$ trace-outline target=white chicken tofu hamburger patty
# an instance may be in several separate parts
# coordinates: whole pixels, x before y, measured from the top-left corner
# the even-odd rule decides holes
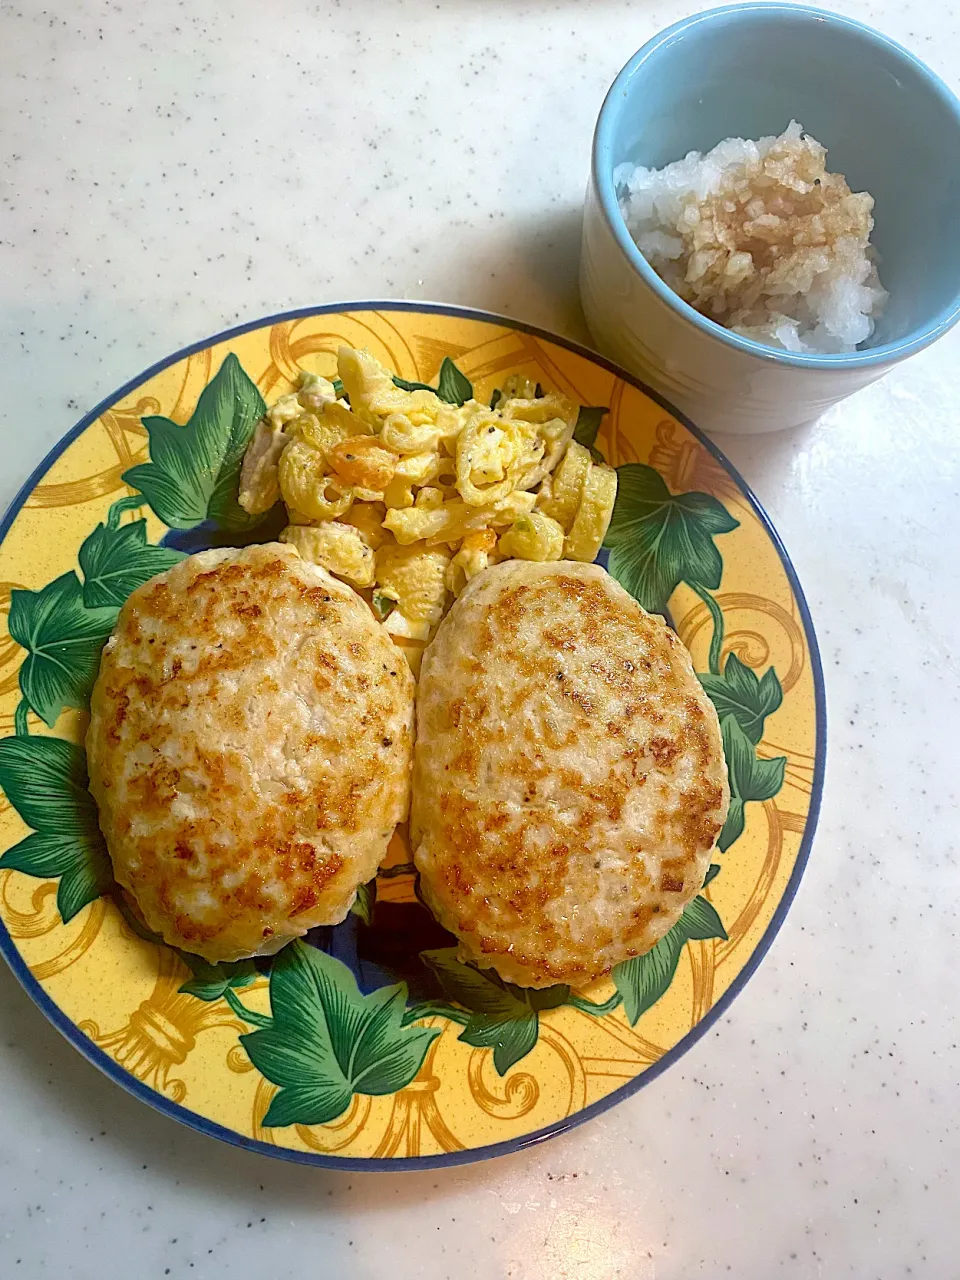
[[[241,549],[210,550],[190,557],[137,589],[122,607],[93,692],[87,747],[90,781],[117,879],[134,897],[147,924],[169,943],[214,962],[272,953],[310,928],[343,920],[360,886],[375,875],[396,825],[408,815],[415,685],[403,658],[356,592],[285,545],[268,544]]]
[[[523,986],[586,985],[622,961],[647,951],[669,930],[701,887],[730,800],[717,714],[694,674],[689,654],[661,618],[650,615],[603,569],[594,564],[512,562],[485,569],[467,585],[424,654],[418,698],[411,836],[423,894],[441,923],[459,939],[462,959],[494,969],[503,979]]]

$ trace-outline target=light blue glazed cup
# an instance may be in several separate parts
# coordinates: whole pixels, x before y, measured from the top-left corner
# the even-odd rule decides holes
[[[734,5],[691,16],[657,35],[631,58],[610,89],[598,119],[585,210],[581,267],[581,296],[588,325],[599,348],[663,392],[701,426],[713,431],[764,432],[804,423],[937,339],[960,318],[960,102],[925,65],[887,37],[851,19],[799,5],[761,2]],[[873,241],[878,251],[880,276],[891,298],[869,344],[854,353],[824,356],[781,352],[732,333],[700,315],[661,281],[634,244],[619,210],[612,172],[625,159],[658,168],[694,149],[705,151],[727,136],[754,138],[781,132],[793,118],[828,148],[828,168],[845,174],[853,191],[868,190],[875,198]]]

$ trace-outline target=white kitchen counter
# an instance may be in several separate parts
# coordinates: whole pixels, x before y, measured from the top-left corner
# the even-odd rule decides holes
[[[823,810],[808,869],[780,937],[730,1012],[669,1071],[606,1116],[527,1153],[439,1174],[346,1176],[283,1164],[220,1145],[146,1109],[82,1060],[34,1008],[5,967],[0,972],[0,1277],[332,1277],[341,1280],[688,1280],[692,1278],[960,1276],[956,1167],[960,1160],[960,1003],[957,980],[960,832],[960,330],[806,431],[722,443],[766,506],[793,557],[818,629],[827,681],[830,744]],[[0,280],[0,348],[4,380],[2,504],[73,421],[127,379],[180,346],[257,315],[343,299],[415,297],[489,308],[583,339],[576,289],[580,210],[593,124],[606,87],[626,58],[657,29],[696,7],[691,0],[525,3],[514,0],[291,0],[147,4],[140,0],[3,0],[0,4]],[[960,20],[952,4],[848,0],[836,7],[884,28],[960,88]]]

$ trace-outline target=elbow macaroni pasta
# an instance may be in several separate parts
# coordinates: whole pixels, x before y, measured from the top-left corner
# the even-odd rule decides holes
[[[557,521],[539,511],[520,516],[500,539],[499,547],[504,557],[546,562],[562,559],[564,549],[564,531]]]
[[[258,425],[243,460],[239,502],[249,513],[265,513],[282,497],[290,521],[280,536],[301,554],[370,595],[371,606],[415,666],[413,646],[429,640],[453,599],[486,566],[511,557],[535,560],[594,560],[609,523],[616,494],[616,472],[592,461],[590,451],[573,440],[579,408],[560,393],[545,392],[521,375],[507,378],[490,408],[473,400],[450,405],[430,389],[403,390],[369,352],[341,346],[337,361],[339,384],[304,372],[297,391],[279,398]]]
[[[317,522],[336,518],[346,513],[354,498],[353,489],[326,471],[326,460],[323,453],[303,440],[294,440],[286,446],[279,460],[278,475],[280,492],[287,505]]]
[[[605,465],[598,465],[591,462],[583,488],[581,500],[570,530],[563,544],[563,554],[565,558],[587,562],[593,561],[600,550],[609,522],[616,496],[617,482],[616,471]]]
[[[319,525],[290,524],[280,535],[280,540],[294,546],[303,558],[319,564],[358,587],[372,587],[375,579],[375,561],[374,552],[356,527],[336,521],[327,521]]]
[[[427,549],[413,546],[386,545],[376,554],[376,581],[381,594],[396,601],[396,608],[385,618],[384,626],[392,633],[410,639],[426,641],[443,616],[446,599],[446,571],[452,557],[447,547]]]

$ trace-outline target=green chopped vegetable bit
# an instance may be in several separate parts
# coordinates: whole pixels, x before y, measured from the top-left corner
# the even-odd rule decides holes
[[[382,622],[390,615],[397,606],[398,601],[392,596],[382,591],[375,591],[372,596],[372,605],[374,612],[378,619]]]

